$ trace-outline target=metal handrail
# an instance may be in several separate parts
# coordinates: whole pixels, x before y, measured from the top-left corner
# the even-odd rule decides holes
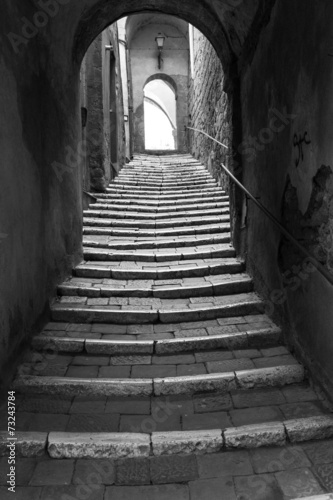
[[[322,264],[307,251],[298,241],[278,220],[271,212],[248,191],[245,187],[228,169],[223,163],[221,166],[225,172],[231,179],[263,212],[279,229],[283,235],[293,243],[307,258],[324,277],[333,285],[333,277]],[[197,129],[187,127],[188,129],[193,130],[202,134],[208,137],[215,142],[221,145],[227,149],[229,148],[217,140],[206,133]]]

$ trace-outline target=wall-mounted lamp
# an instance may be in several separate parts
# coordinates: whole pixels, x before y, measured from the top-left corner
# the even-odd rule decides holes
[[[112,45],[105,45],[105,50],[108,51],[113,51],[114,49]]]
[[[124,115],[124,121],[127,122],[129,121],[129,116],[128,115]]]
[[[159,52],[158,59],[158,69],[161,69],[162,67],[162,61],[163,63],[162,55],[163,47],[164,49],[165,36],[162,35],[162,33],[159,33],[155,40],[157,44]]]

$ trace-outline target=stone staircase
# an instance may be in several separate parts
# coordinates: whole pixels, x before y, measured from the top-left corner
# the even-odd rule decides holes
[[[51,305],[52,321],[35,337],[13,384],[17,405],[16,448],[24,470],[19,492],[23,498],[53,499],[80,498],[79,488],[85,488],[87,499],[122,500],[138,499],[193,500],[216,499],[283,500],[325,493],[333,489],[333,418],[323,397],[312,387],[303,368],[284,345],[282,331],[264,313],[265,308],[230,241],[229,199],[202,165],[189,155],[151,156],[140,155],[128,164],[110,186],[84,214],[84,261],[73,270],[73,276],[58,287],[58,299]],[[6,455],[7,426],[3,410],[0,454]],[[98,476],[97,487],[89,478],[93,473]],[[7,498],[3,486],[0,490],[0,498]]]

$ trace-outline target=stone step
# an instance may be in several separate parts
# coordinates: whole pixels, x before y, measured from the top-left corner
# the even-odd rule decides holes
[[[202,236],[170,238],[161,239],[161,238],[152,239],[146,238],[129,238],[123,239],[115,238],[110,238],[107,236],[92,236],[86,235],[83,239],[83,245],[87,247],[106,248],[124,251],[129,250],[157,249],[174,248],[178,249],[182,248],[208,246],[206,247],[230,243],[230,233],[223,233],[222,235],[214,234],[206,236]]]
[[[170,219],[156,220],[151,221],[139,219],[108,219],[98,214],[98,218],[83,217],[83,225],[91,227],[112,227],[146,229],[158,229],[179,228],[212,224],[227,223],[231,220],[229,215],[218,215],[203,217],[174,218]]]
[[[89,210],[97,211],[102,210],[114,212],[121,212],[125,213],[130,212],[136,213],[140,212],[144,214],[158,217],[165,214],[178,216],[178,213],[198,212],[202,211],[206,214],[210,214],[214,210],[227,211],[226,213],[230,213],[230,206],[229,202],[197,204],[188,204],[180,206],[179,205],[157,206],[151,206],[116,203],[105,203],[97,203],[89,205]]]
[[[166,184],[163,182],[158,183],[137,181],[127,181],[119,179],[115,179],[113,183],[109,187],[111,188],[115,187],[119,189],[130,190],[134,189],[137,190],[150,190],[160,192],[166,192],[170,191],[179,192],[203,189],[217,188],[217,182],[214,180],[199,181],[185,182],[180,183],[176,182],[173,184]]]
[[[138,236],[143,237],[149,237],[162,238],[168,236],[174,237],[181,236],[188,236],[213,234],[218,232],[223,233],[230,233],[230,223],[224,224],[215,224],[199,225],[191,227],[185,227],[165,229],[133,229],[110,228],[86,226],[83,227],[83,235],[104,235],[129,238]]]
[[[158,250],[126,250],[128,251],[111,249],[103,247],[96,248],[88,246],[83,247],[83,253],[85,261],[123,261],[146,262],[169,262],[173,261],[207,259],[224,258],[235,257],[236,253],[231,245],[216,245],[210,248],[190,247],[156,251]]]
[[[172,200],[164,200],[159,197],[155,197],[149,198],[136,196],[112,195],[97,193],[96,197],[99,203],[104,204],[110,204],[143,205],[149,207],[165,209],[166,206],[172,204],[176,207],[185,205],[189,206],[194,204],[198,205],[202,203],[229,203],[229,197],[221,193],[213,196],[203,194],[192,198],[188,196],[183,199],[176,198]]]
[[[279,356],[284,355],[289,352],[283,347],[277,347],[282,339],[281,329],[275,326],[259,329],[255,327],[250,327],[246,330],[230,333],[216,333],[219,331],[224,332],[223,327],[209,327],[212,334],[204,336],[204,329],[184,330],[188,335],[196,334],[200,336],[188,336],[171,339],[159,340],[158,334],[151,335],[151,340],[126,340],[127,334],[122,335],[123,340],[100,339],[93,338],[93,334],[85,338],[75,337],[67,337],[65,332],[46,331],[33,338],[32,346],[33,350],[70,354],[116,355],[120,356],[139,355],[174,355],[182,353],[194,353],[198,363],[209,360],[216,361],[221,360],[246,358],[253,359],[257,358],[261,363],[264,355]],[[102,326],[96,324],[96,330],[103,331]],[[199,353],[210,351],[206,358]],[[137,331],[133,325],[130,331]],[[193,361],[186,359],[186,364]],[[58,336],[51,336],[57,333]],[[107,337],[116,337],[111,335]],[[225,351],[234,351],[229,353]]]
[[[136,219],[141,220],[145,219],[153,221],[159,221],[164,219],[179,218],[187,219],[194,217],[200,217],[204,218],[213,216],[228,215],[230,212],[229,207],[203,210],[196,209],[189,211],[177,211],[171,215],[169,212],[163,212],[155,213],[139,211],[129,210],[125,211],[109,210],[101,205],[95,208],[93,204],[90,209],[84,211],[84,217],[89,218],[96,218],[129,219]]]
[[[172,174],[166,175],[140,174],[126,174],[120,173],[115,180],[126,183],[139,183],[151,187],[156,186],[161,187],[161,185],[165,185],[166,187],[179,186],[190,186],[196,184],[204,184],[212,182],[217,182],[211,175],[207,174],[203,174],[173,175]]]
[[[304,368],[298,364],[256,369],[242,370],[204,375],[194,375],[178,377],[171,377],[148,379],[130,378],[118,378],[114,379],[106,378],[51,377],[28,375],[18,375],[13,384],[13,389],[19,394],[43,395],[69,397],[127,397],[174,396],[199,394],[217,392],[221,394],[226,394],[232,391],[277,388],[304,382],[305,378]]]
[[[333,417],[328,415],[324,417],[308,417],[280,422],[265,422],[255,425],[249,425],[237,428],[220,426],[214,429],[189,431],[155,431],[144,433],[87,432],[83,434],[75,432],[52,432],[48,433],[18,432],[16,444],[18,455],[32,460],[47,453],[49,462],[55,459],[55,468],[59,459],[98,459],[119,460],[133,471],[138,469],[139,461],[148,460],[148,470],[154,471],[154,461],[164,459],[163,463],[155,464],[156,481],[160,476],[159,470],[169,463],[164,461],[169,457],[174,461],[178,455],[184,457],[179,465],[185,466],[185,456],[197,456],[200,463],[217,467],[225,463],[232,464],[231,450],[243,449],[248,450],[264,447],[284,447],[287,454],[293,455],[293,450],[288,444],[289,440],[294,444],[318,441],[332,438]],[[136,486],[124,487],[124,479],[120,483],[127,499],[132,498],[139,493],[141,498],[160,498],[163,491],[163,498],[189,498],[186,486],[168,484],[160,486],[140,486],[142,479],[141,474],[136,474],[133,479],[131,474],[127,481],[132,485],[134,481]],[[236,464],[240,463],[249,471],[253,471],[251,464],[244,451],[242,456],[238,456],[234,450]],[[6,457],[7,431],[0,432],[1,455]],[[307,497],[307,500],[331,500],[332,494]],[[96,466],[98,471],[103,471],[103,475],[110,471]],[[118,498],[120,498],[119,486],[114,488]],[[171,482],[166,473],[164,481]],[[183,483],[186,476],[181,474],[180,478]],[[253,476],[260,482],[261,475]],[[217,488],[222,488],[220,479]],[[266,476],[262,480],[266,486]],[[74,494],[76,489],[69,490]],[[329,442],[325,442],[328,449]],[[217,481],[211,478],[210,482]]]
[[[147,189],[143,188],[126,186],[122,187],[120,186],[112,185],[112,187],[107,188],[106,191],[107,194],[116,194],[135,195],[141,196],[146,195],[147,198],[154,197],[159,197],[162,199],[184,198],[189,197],[193,197],[197,195],[204,195],[221,194],[221,189],[215,186],[211,187],[189,189],[182,189],[178,190],[174,189],[170,190]]]
[[[77,266],[74,271],[75,276],[79,278],[91,278],[121,280],[171,280],[198,277],[196,278],[207,277],[212,275],[233,274],[242,273],[244,270],[244,262],[237,259],[228,258],[224,259],[212,259],[208,262],[200,261],[188,261],[170,262],[168,266],[156,263],[139,263],[127,262],[87,263],[83,263]]]
[[[225,295],[247,293],[253,291],[253,283],[251,277],[244,275],[233,275],[232,278],[223,276],[218,276],[211,280],[202,278],[199,282],[196,278],[189,279],[178,285],[158,285],[158,281],[152,281],[152,284],[122,285],[114,284],[116,285],[109,284],[99,285],[91,283],[86,284],[70,281],[57,287],[59,296],[76,296],[94,298],[121,297],[132,297],[151,298],[174,299],[183,298]]]
[[[117,298],[103,299],[89,299],[85,297],[61,297],[59,301],[51,306],[51,316],[53,321],[77,323],[94,323],[92,322],[126,324],[130,322],[134,324],[189,322],[213,319],[224,317],[240,316],[263,313],[265,306],[261,299],[254,293],[212,297],[202,297],[186,299],[177,299],[173,301],[166,299]],[[104,305],[94,305],[100,302]]]

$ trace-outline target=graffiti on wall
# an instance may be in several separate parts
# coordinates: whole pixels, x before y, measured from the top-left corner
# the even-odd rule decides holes
[[[302,135],[295,134],[294,136],[294,140],[293,142],[294,148],[297,148],[297,156],[295,160],[295,164],[296,168],[298,167],[300,163],[304,161],[304,153],[303,146],[311,144],[311,140],[308,137],[308,133],[307,131]]]

